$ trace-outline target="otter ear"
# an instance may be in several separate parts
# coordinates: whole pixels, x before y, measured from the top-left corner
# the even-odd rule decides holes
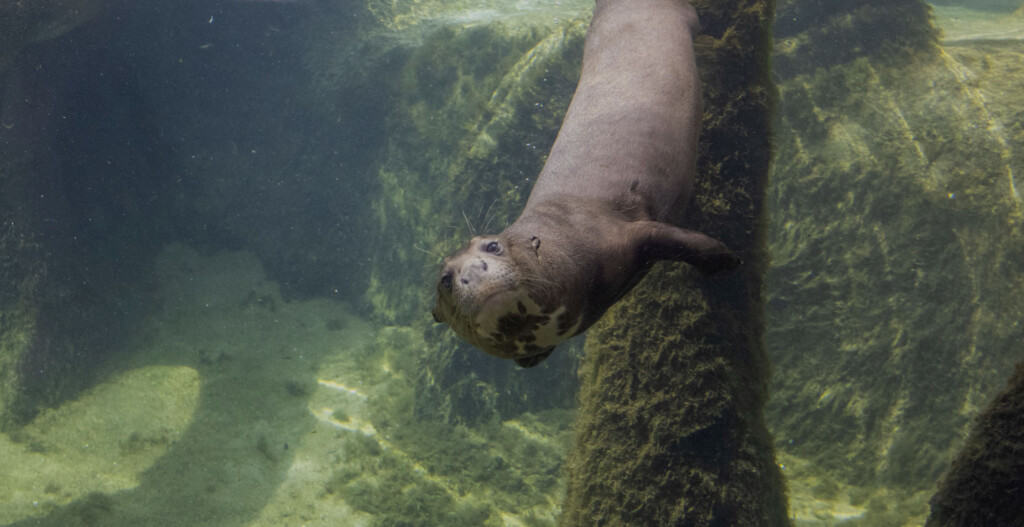
[[[524,368],[530,368],[537,365],[551,355],[555,347],[552,347],[540,353],[529,357],[514,359],[517,365]]]
[[[743,261],[727,248],[723,243],[700,232],[680,228],[669,224],[651,221],[636,222],[636,236],[642,256],[649,261],[664,260],[683,261],[692,265],[705,274],[731,270],[739,266]]]

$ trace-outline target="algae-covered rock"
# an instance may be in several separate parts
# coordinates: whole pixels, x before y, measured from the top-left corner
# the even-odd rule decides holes
[[[845,63],[858,57],[869,57],[880,63],[900,63],[911,55],[935,42],[939,33],[928,21],[931,7],[921,0],[892,0],[884,2],[875,0],[860,0],[837,3],[828,3],[812,0],[780,0],[773,35],[776,40],[776,52],[773,57],[773,72],[786,78],[799,73],[806,73],[822,66]]]
[[[1003,381],[1024,341],[1024,278],[1024,205],[1021,200],[1024,103],[1018,87],[1024,80],[1020,45],[989,43],[941,47],[927,38],[913,48],[889,57],[833,49],[825,59],[798,57],[784,40],[777,45],[780,101],[775,143],[778,150],[768,198],[771,211],[768,231],[772,262],[765,284],[768,297],[766,343],[775,369],[767,417],[781,450],[811,461],[821,473],[844,483],[911,493],[931,488],[958,447],[969,422]],[[846,31],[860,43],[875,40],[878,30],[870,21],[853,18]],[[810,48],[828,49],[829,37],[810,29],[784,37],[808,40]],[[794,9],[802,10],[815,2],[796,2]],[[883,499],[898,509],[896,495]],[[925,28],[910,33],[929,34]]]
[[[745,263],[733,276],[708,278],[681,264],[661,264],[587,333],[574,449],[570,455],[568,493],[561,525],[783,526],[788,523],[782,482],[761,412],[767,394],[768,366],[761,344],[761,280],[766,263],[763,250],[761,215],[771,153],[768,138],[773,91],[769,77],[771,2],[741,1],[737,2],[693,2],[701,18],[702,34],[695,41],[703,84],[705,114],[701,139],[696,195],[686,225],[719,238],[742,255]]]

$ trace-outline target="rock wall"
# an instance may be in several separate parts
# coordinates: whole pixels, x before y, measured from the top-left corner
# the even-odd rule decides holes
[[[788,28],[778,34],[776,57],[780,99],[776,137],[777,155],[768,199],[771,211],[768,231],[772,262],[765,285],[768,296],[766,343],[775,368],[767,417],[781,451],[812,462],[816,475],[870,488],[928,494],[966,434],[970,420],[1002,384],[1024,341],[1024,273],[1024,205],[1021,200],[1024,141],[1019,85],[1024,80],[1019,43],[964,43],[952,48],[938,45],[924,5],[864,3],[845,12],[822,13],[823,21],[806,29]],[[888,44],[888,52],[870,43],[880,37],[874,14],[880,10],[905,23],[907,13],[919,13],[910,29]],[[790,2],[789,12],[811,12],[814,2]],[[865,45],[834,50],[832,42],[854,40]],[[800,49],[832,50],[820,56]],[[894,507],[896,495],[882,500]]]

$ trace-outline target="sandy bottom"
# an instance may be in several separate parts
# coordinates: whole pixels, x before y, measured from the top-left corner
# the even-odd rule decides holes
[[[216,526],[553,525],[564,490],[561,465],[570,442],[571,412],[551,412],[475,428],[418,422],[412,418],[414,355],[422,340],[412,328],[373,326],[336,300],[285,302],[253,256],[239,252],[203,256],[182,245],[168,246],[157,263],[159,307],[103,382],[60,407],[45,412],[24,428],[0,438],[0,526]]]

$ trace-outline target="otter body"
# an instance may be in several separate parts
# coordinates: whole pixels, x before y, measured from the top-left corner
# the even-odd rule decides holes
[[[740,260],[716,239],[675,226],[692,195],[701,112],[699,81],[691,39],[698,26],[696,12],[686,0],[598,0],[586,38],[581,78],[551,152],[519,218],[500,234],[474,237],[467,246],[446,260],[438,278],[434,320],[447,323],[463,338],[484,351],[528,367],[538,364],[561,342],[589,328],[615,302],[633,287],[657,259],[685,261],[708,273],[737,267]]]

